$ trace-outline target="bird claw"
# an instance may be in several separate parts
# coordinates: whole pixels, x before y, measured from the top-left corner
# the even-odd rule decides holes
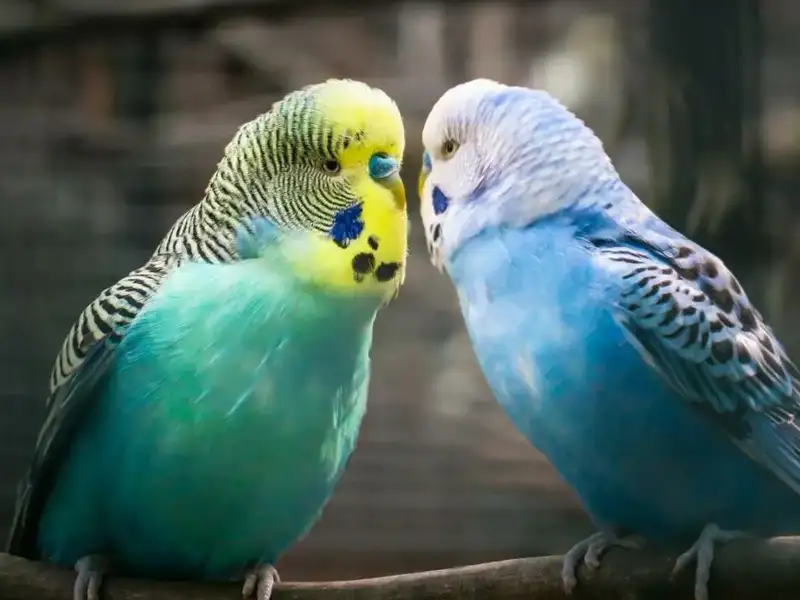
[[[712,523],[705,526],[696,542],[676,559],[672,572],[673,577],[689,565],[692,561],[696,561],[694,594],[695,600],[709,600],[708,586],[711,566],[714,558],[715,544],[720,543],[726,543],[739,538],[749,537],[747,533],[735,531],[723,531],[716,525]]]
[[[581,562],[590,570],[596,570],[600,565],[604,553],[612,547],[619,547],[633,550],[640,549],[644,544],[644,540],[638,536],[618,537],[612,532],[600,531],[577,543],[565,554],[561,573],[563,586],[566,593],[571,593],[577,584],[577,570]]]
[[[109,569],[110,563],[106,557],[99,555],[88,555],[76,561],[74,569],[77,573],[73,590],[73,600],[100,600],[100,590],[103,580]]]
[[[243,598],[247,599],[255,596],[256,600],[270,600],[274,585],[280,582],[280,577],[276,569],[270,564],[260,565],[250,570],[246,575],[242,591]]]

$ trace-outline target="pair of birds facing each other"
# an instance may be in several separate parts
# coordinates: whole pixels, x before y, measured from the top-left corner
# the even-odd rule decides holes
[[[243,595],[268,600],[277,577],[273,564],[317,519],[353,450],[366,405],[372,326],[378,310],[397,294],[405,269],[407,222],[404,191],[399,175],[405,139],[399,110],[385,93],[358,82],[332,80],[291,94],[241,129],[228,146],[202,201],[179,219],[147,263],[100,294],[72,327],[53,368],[47,416],[28,476],[21,487],[9,548],[12,553],[76,568],[75,600],[95,600],[107,569],[136,576],[214,580],[244,579]],[[562,574],[565,589],[574,589],[578,565],[595,568],[611,546],[638,547],[643,539],[684,548],[675,569],[696,561],[695,598],[705,600],[715,544],[748,535],[770,536],[800,532],[800,442],[797,370],[722,261],[663,223],[624,185],[593,132],[547,93],[478,79],[449,89],[432,108],[423,130],[424,158],[418,186],[430,259],[453,281],[476,356],[492,391],[516,427],[544,454],[576,493],[600,531],[575,545],[565,556]]]

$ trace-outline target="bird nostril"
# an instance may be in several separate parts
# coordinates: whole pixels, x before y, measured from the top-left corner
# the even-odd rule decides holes
[[[398,170],[398,164],[396,160],[383,152],[379,152],[374,154],[370,157],[368,167],[370,176],[374,179],[383,179],[395,174]]]

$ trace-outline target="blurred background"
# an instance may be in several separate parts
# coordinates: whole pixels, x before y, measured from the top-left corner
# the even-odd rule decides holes
[[[378,320],[370,408],[355,456],[320,524],[279,564],[284,579],[349,578],[455,565],[525,555],[560,553],[591,529],[588,521],[547,463],[519,437],[493,400],[475,363],[450,284],[428,264],[415,194],[422,122],[435,100],[449,86],[477,76],[549,89],[598,131],[627,182],[667,220],[722,256],[735,270],[796,359],[800,359],[800,312],[794,299],[800,290],[800,3],[793,0],[732,0],[706,3],[684,0],[421,2],[327,0],[1,0],[0,17],[0,354],[0,537],[5,537],[13,506],[14,486],[26,467],[42,417],[50,364],[76,314],[103,288],[145,261],[175,218],[200,198],[223,148],[239,124],[256,116],[289,90],[331,77],[353,77],[381,87],[397,99],[407,121],[406,173],[413,219],[410,262],[403,294]]]

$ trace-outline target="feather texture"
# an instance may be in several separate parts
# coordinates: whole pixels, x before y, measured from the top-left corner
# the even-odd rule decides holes
[[[685,400],[691,402],[728,433],[731,439],[750,456],[774,472],[800,494],[800,394],[796,368],[775,336],[752,306],[738,281],[719,259],[676,233],[671,238],[648,232],[637,237],[628,234],[615,246],[602,245],[595,257],[598,267],[618,276],[615,289],[619,310],[615,314],[631,340],[647,360]]]
[[[578,560],[594,567],[603,549],[628,542],[620,538],[633,533],[663,544],[692,544],[676,563],[677,569],[696,559],[695,600],[707,600],[708,575],[716,544],[752,534],[768,536],[800,533],[800,389],[797,369],[724,262],[662,222],[624,185],[594,133],[548,93],[477,80],[449,89],[431,110],[423,134],[426,157],[420,179],[421,211],[433,263],[444,267],[455,284],[469,334],[487,382],[514,424],[550,461],[577,494],[601,531],[576,545],[566,554],[561,575],[567,592],[575,586]]]
[[[366,405],[369,342],[374,311],[340,298],[321,296],[271,268],[272,256],[230,265],[185,264],[168,277],[113,350],[106,350],[103,377],[76,380],[75,393],[89,397],[79,429],[72,428],[70,447],[62,448],[60,472],[41,515],[37,541],[44,558],[69,566],[86,554],[110,552],[120,571],[158,577],[228,578],[242,575],[246,566],[261,561],[271,561],[310,526],[327,499],[352,449]]]
[[[791,419],[776,427],[776,409],[793,415],[793,396],[774,409],[720,412],[696,385],[690,370],[705,367],[679,355],[657,337],[641,344],[629,329],[634,321],[625,294],[633,284],[622,276],[643,265],[612,260],[631,258],[636,252],[626,245],[610,246],[606,235],[597,246],[577,227],[553,220],[523,229],[486,232],[471,239],[445,264],[458,292],[464,318],[480,364],[494,394],[516,427],[546,456],[577,493],[598,525],[639,533],[655,541],[684,543],[699,533],[707,522],[767,535],[800,531],[800,501],[790,483],[800,471],[791,451],[797,436]],[[636,253],[645,264],[658,264],[659,275],[668,265]],[[655,323],[663,322],[668,307]],[[751,428],[743,436],[741,425]]]
[[[225,151],[202,201],[177,220],[146,264],[107,289],[86,307],[70,330],[52,369],[46,417],[27,478],[22,483],[8,549],[13,553],[77,568],[76,597],[84,593],[87,579],[99,574],[85,559],[99,554],[109,559],[117,571],[137,576],[223,579],[256,576],[273,577],[259,567],[271,563],[315,522],[352,452],[366,405],[372,327],[377,310],[396,294],[404,273],[407,225],[404,191],[397,172],[405,140],[397,106],[382,92],[358,82],[333,80],[293,93],[239,130]],[[381,172],[372,174],[373,156],[380,157]]]

